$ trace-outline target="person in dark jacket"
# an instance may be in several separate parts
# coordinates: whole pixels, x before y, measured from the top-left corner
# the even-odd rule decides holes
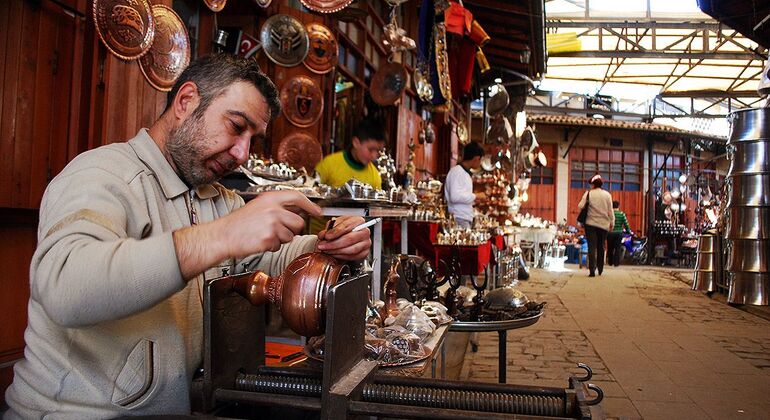
[[[621,251],[621,241],[624,229],[631,231],[625,213],[619,210],[619,201],[615,200],[612,202],[615,219],[613,229],[607,234],[607,261],[609,265],[618,267],[620,263]]]

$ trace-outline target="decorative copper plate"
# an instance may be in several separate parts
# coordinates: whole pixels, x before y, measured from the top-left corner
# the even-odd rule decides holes
[[[145,54],[152,44],[155,31],[155,24],[149,0],[95,0],[93,7],[95,25],[98,36],[110,52],[119,57],[126,60],[134,60]]]
[[[434,34],[435,48],[436,64],[439,81],[439,85],[442,96],[446,99],[446,102],[451,102],[452,97],[451,92],[451,83],[449,73],[449,63],[447,51],[446,34],[446,29],[444,23],[438,23],[434,25]]]
[[[287,119],[293,124],[299,127],[308,127],[316,123],[321,116],[323,109],[323,95],[320,89],[314,81],[310,77],[300,75],[289,79],[282,87],[280,96],[283,112]]]
[[[461,145],[465,145],[469,143],[470,139],[467,126],[464,121],[460,121],[456,127],[456,131],[458,138],[458,140]]]
[[[319,142],[308,134],[300,132],[293,132],[282,139],[278,147],[277,154],[278,161],[287,163],[295,168],[300,168],[304,167],[309,173],[313,173],[315,166],[321,161],[323,154],[321,146]]]
[[[225,7],[227,0],[204,0],[204,2],[207,6],[208,8],[214,12],[218,12],[222,10]]]
[[[191,52],[190,44],[186,28],[180,17],[170,8],[164,5],[154,5],[151,10],[155,20],[156,28],[154,40],[150,49],[139,61],[141,70],[148,82],[155,88],[162,91],[170,91],[178,77],[190,62]]]
[[[261,30],[260,38],[265,54],[275,63],[283,66],[290,67],[297,65],[303,61],[308,54],[309,44],[308,35],[304,25],[298,20],[291,16],[283,14],[279,14],[271,17],[266,21]]]
[[[334,69],[337,63],[338,57],[338,47],[336,39],[329,28],[319,23],[311,23],[306,26],[309,39],[309,50],[307,56],[304,61],[304,65],[311,71],[318,74],[324,74]]]
[[[309,9],[319,13],[333,13],[343,9],[353,2],[353,0],[300,0],[303,5]]]
[[[272,0],[254,0],[255,4],[262,8],[267,8],[272,2]]]
[[[387,62],[381,66],[372,78],[370,85],[370,94],[375,103],[384,106],[395,104],[401,97],[408,83],[408,75],[406,70],[401,63],[393,62]]]

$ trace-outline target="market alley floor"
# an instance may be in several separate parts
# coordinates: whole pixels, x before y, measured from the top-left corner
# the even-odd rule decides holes
[[[577,265],[567,265],[569,272],[532,271],[531,280],[521,282],[518,287],[534,300],[547,302],[543,318],[533,326],[508,332],[507,383],[567,387],[569,373],[582,375],[584,370],[574,367],[579,362],[586,363],[594,370],[592,382],[604,389],[605,397],[601,405],[609,418],[678,419],[770,419],[770,322],[691,290],[686,282],[693,272],[668,268],[623,266],[607,268],[601,277],[589,278],[585,269],[578,269]],[[497,382],[497,333],[480,333],[478,353],[466,352],[459,380]]]

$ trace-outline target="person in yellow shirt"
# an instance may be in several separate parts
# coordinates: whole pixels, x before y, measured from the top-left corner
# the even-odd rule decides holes
[[[316,166],[315,170],[319,174],[321,183],[334,187],[339,187],[352,178],[364,183],[368,184],[377,189],[381,189],[382,183],[380,174],[373,162],[378,157],[380,152],[385,146],[385,129],[383,121],[378,118],[367,117],[360,122],[354,130],[353,135],[345,150],[328,155]]]

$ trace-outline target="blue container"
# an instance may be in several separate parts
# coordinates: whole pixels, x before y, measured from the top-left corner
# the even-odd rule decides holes
[[[567,258],[566,263],[575,264],[577,264],[579,260],[579,246],[573,245],[568,245],[567,247],[566,245],[566,250]]]

